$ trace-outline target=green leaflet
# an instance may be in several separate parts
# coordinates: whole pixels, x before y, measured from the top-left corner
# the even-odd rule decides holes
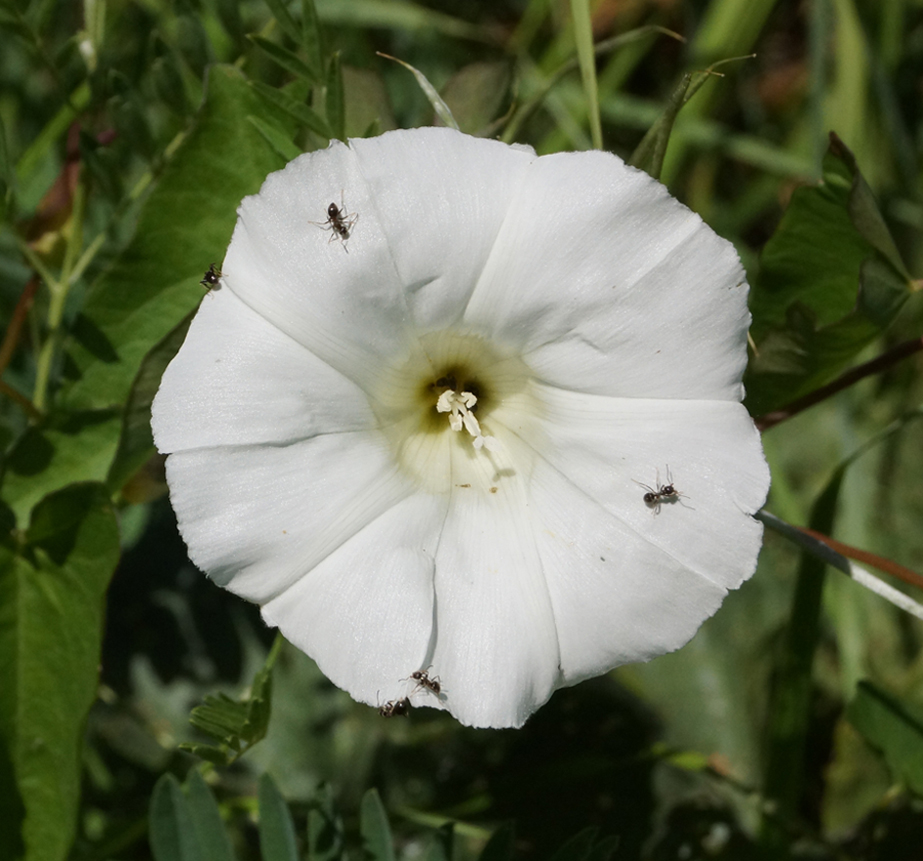
[[[115,517],[104,486],[88,483],[71,485],[43,499],[34,509],[28,530],[0,546],[0,714],[0,739],[9,753],[0,758],[0,768],[12,771],[19,797],[12,786],[4,789],[3,829],[13,843],[20,828],[27,861],[57,861],[66,857],[74,836],[80,784],[80,756],[85,718],[96,695],[105,593],[119,557],[119,536]]]
[[[798,188],[777,230],[763,250],[760,270],[751,294],[752,325],[751,335],[756,347],[745,379],[748,409],[756,415],[775,409],[833,379],[864,346],[884,331],[910,294],[910,280],[873,196],[848,149],[834,135],[824,162],[823,181],[819,186]]]

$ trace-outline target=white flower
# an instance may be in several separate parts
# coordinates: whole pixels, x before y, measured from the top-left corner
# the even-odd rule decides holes
[[[375,705],[409,696],[413,705],[446,708],[466,725],[518,726],[558,688],[680,647],[754,569],[762,530],[751,516],[765,500],[769,478],[758,435],[741,401],[748,318],[745,275],[733,248],[647,175],[602,152],[538,156],[531,150],[433,128],[395,132],[304,155],[267,179],[259,194],[243,201],[218,288],[206,298],[154,404],[155,441],[165,454],[172,501],[192,560],[219,584],[262,606],[263,619],[314,658],[327,676],[358,700]],[[419,669],[440,680],[439,695],[409,676]],[[324,221],[333,200],[349,238]],[[680,497],[659,491],[672,480]]]

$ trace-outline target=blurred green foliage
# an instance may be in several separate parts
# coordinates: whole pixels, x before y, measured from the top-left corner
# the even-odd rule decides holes
[[[388,721],[333,688],[306,657],[286,647],[264,665],[271,639],[254,610],[216,588],[191,567],[176,531],[148,426],[151,399],[202,295],[201,274],[224,254],[239,201],[288,159],[329,140],[433,123],[441,101],[464,132],[531,144],[539,153],[589,148],[593,141],[650,171],[738,247],[751,280],[753,321],[748,403],[755,414],[779,409],[855,364],[921,335],[920,274],[923,267],[923,2],[917,0],[291,0],[3,0],[0,4],[0,372],[0,822],[0,859],[131,859],[407,857],[605,859],[804,857],[911,860],[923,844],[920,761],[923,744],[923,627],[837,573],[825,578],[781,539],[769,534],[758,572],[683,651],[558,693],[521,731],[474,731],[426,711]],[[922,402],[918,359],[898,363],[764,434],[774,482],[768,508],[791,523],[813,522],[851,543],[918,570],[923,569],[923,438],[911,414]],[[409,63],[431,87],[429,97],[412,72],[375,52]]]

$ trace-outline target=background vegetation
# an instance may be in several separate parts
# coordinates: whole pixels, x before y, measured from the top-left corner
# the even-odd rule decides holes
[[[240,199],[294,154],[340,138],[434,123],[434,105],[410,71],[376,52],[400,58],[426,76],[464,131],[532,144],[541,153],[600,145],[645,167],[738,247],[750,275],[754,318],[748,404],[761,421],[774,480],[767,511],[873,553],[894,573],[923,566],[919,345],[923,315],[916,280],[923,268],[923,2],[916,0],[328,0],[3,0],[0,5],[0,306],[5,326],[0,351],[0,445],[3,449],[0,529],[0,859],[267,859],[360,857],[546,859],[638,858],[918,859],[923,845],[923,624],[770,531],[757,573],[681,652],[559,692],[521,731],[474,731],[428,709],[388,721],[331,686],[306,657],[281,642],[264,667],[273,638],[254,609],[216,588],[187,562],[148,429],[149,402],[203,292],[198,280],[224,254]],[[874,373],[807,408],[794,401],[878,355]]]

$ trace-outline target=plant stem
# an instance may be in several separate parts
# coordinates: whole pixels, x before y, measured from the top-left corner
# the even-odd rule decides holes
[[[781,409],[767,413],[755,419],[756,426],[760,431],[764,431],[792,417],[802,411],[834,395],[866,377],[886,370],[898,362],[918,352],[923,350],[923,338],[916,338],[899,344],[872,360],[849,370],[830,383],[793,401]]]

